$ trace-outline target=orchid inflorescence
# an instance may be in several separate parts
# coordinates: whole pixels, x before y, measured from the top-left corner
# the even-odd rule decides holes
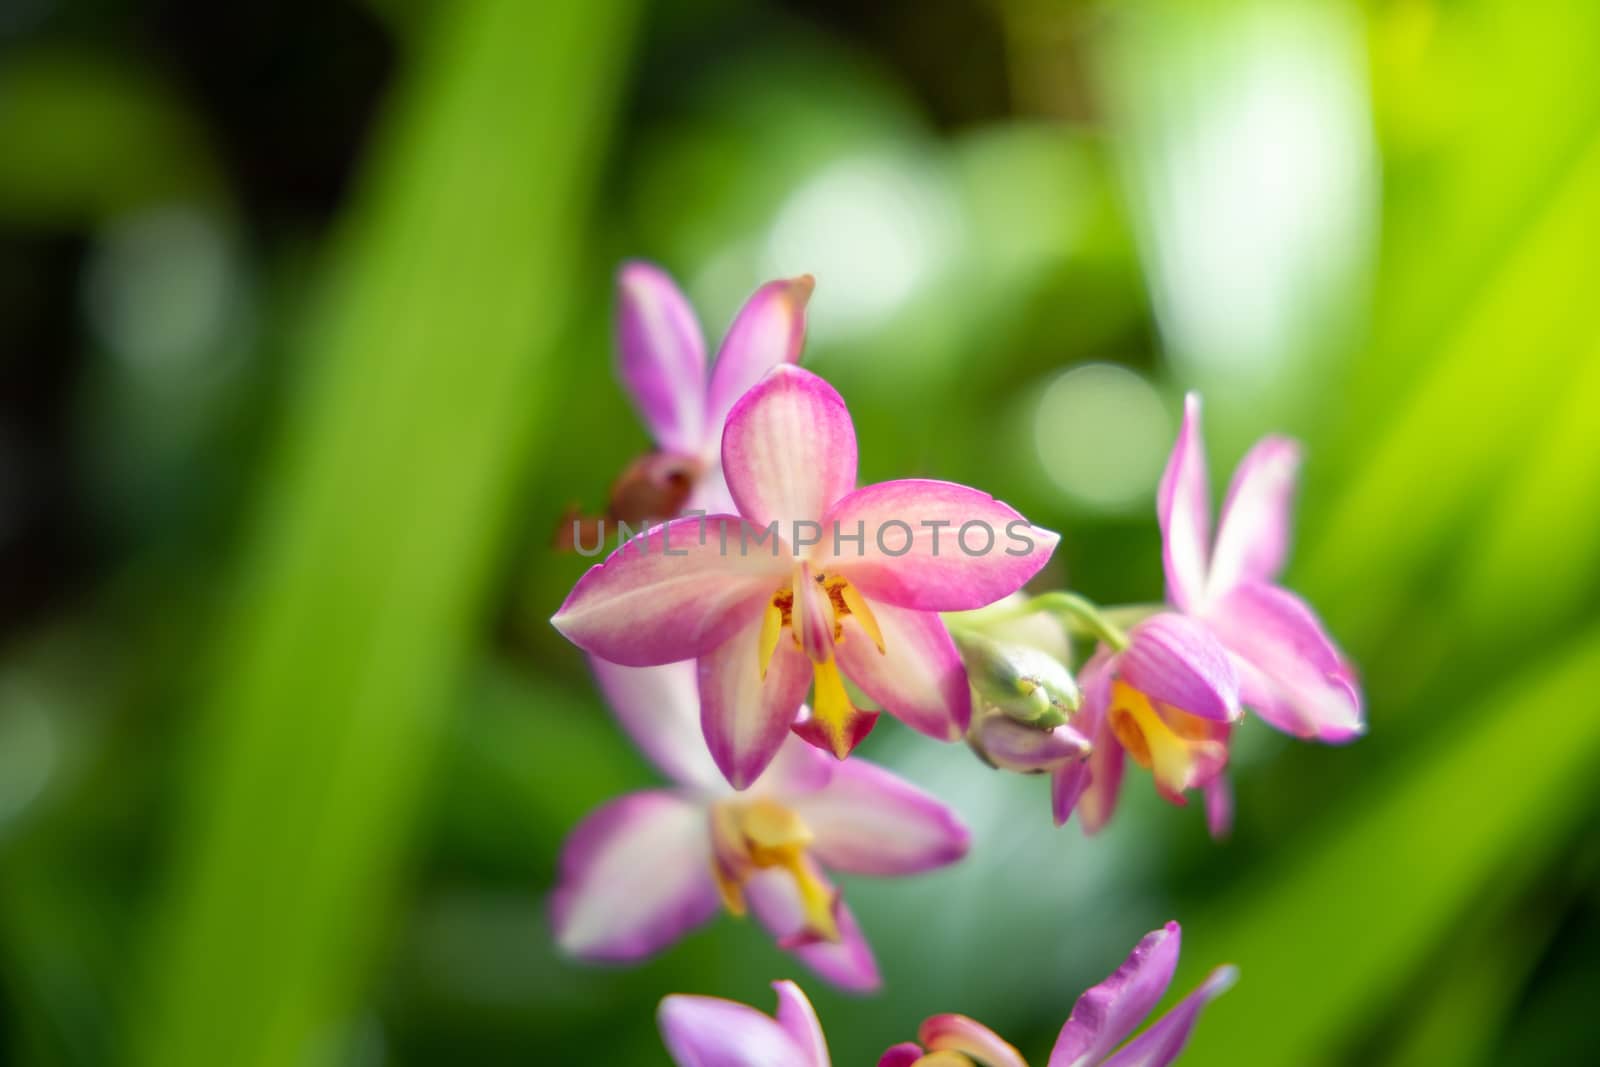
[[[1191,395],[1157,495],[1167,603],[1103,608],[1070,591],[1020,592],[1047,564],[1060,538],[977,488],[921,478],[858,486],[856,431],[843,397],[821,377],[799,366],[811,277],[767,283],[739,311],[711,367],[692,309],[664,271],[632,262],[619,275],[620,375],[657,445],[616,483],[608,513],[629,536],[579,580],[552,621],[583,652],[622,726],[673,785],[615,799],[589,815],[567,840],[550,909],[558,943],[577,958],[631,962],[656,953],[721,910],[756,916],[781,945],[830,983],[861,992],[878,987],[878,965],[829,874],[911,875],[962,859],[969,833],[938,798],[850,754],[885,712],[930,738],[965,742],[991,768],[1050,775],[1053,817],[1096,833],[1112,816],[1128,760],[1149,771],[1159,795],[1178,805],[1198,790],[1214,837],[1229,832],[1233,803],[1225,774],[1234,730],[1246,709],[1290,735],[1337,744],[1361,735],[1365,718],[1355,672],[1305,602],[1278,583],[1287,556],[1299,447],[1284,437],[1261,440],[1237,468],[1213,538],[1198,396]],[[1172,924],[1146,938],[1119,972],[1084,995],[1063,1031],[1050,1065],[1166,1063],[1176,1056],[1201,1005],[1232,981],[1226,968],[1122,1053],[1110,1052],[1164,991],[1177,958],[1178,928]],[[782,982],[777,1020],[729,1002],[675,995],[663,1003],[661,1021],[669,1048],[682,1064],[827,1064],[826,1047],[804,994]],[[892,1048],[882,1063],[1021,1065],[1010,1046],[964,1016],[938,1016],[924,1024],[920,1044]],[[579,521],[557,543],[596,555],[606,526],[584,531]]]

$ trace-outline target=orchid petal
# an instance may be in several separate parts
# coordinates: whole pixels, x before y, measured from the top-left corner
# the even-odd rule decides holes
[[[985,1067],[1028,1067],[1018,1051],[987,1027],[966,1016],[957,1014],[942,1014],[927,1018],[919,1028],[918,1039],[930,1052],[947,1051],[959,1052],[977,1061]]]
[[[653,666],[697,657],[726,642],[751,617],[759,618],[758,605],[773,593],[792,565],[780,550],[776,558],[763,551],[735,551],[753,528],[735,518],[694,516],[659,525],[621,546],[604,562],[593,567],[580,578],[551,623],[572,642],[593,655],[626,666]]]
[[[1204,787],[1205,808],[1208,831],[1215,840],[1224,840],[1231,834],[1234,815],[1234,804],[1231,784],[1225,775],[1220,774]]]
[[[824,1034],[814,1008],[802,990],[793,981],[773,981],[772,986],[778,995],[777,1020],[808,1058],[808,1062],[815,1067],[830,1067],[830,1058]]]
[[[698,667],[702,728],[712,759],[734,789],[746,789],[762,774],[784,744],[806,694],[812,673],[810,661],[789,641],[780,641],[762,678],[760,663],[761,618],[757,616],[723,645],[701,657]]]
[[[724,338],[712,370],[706,409],[706,428],[711,437],[707,444],[711,459],[717,458],[723,426],[734,404],[776,365],[798,363],[804,340],[807,304],[815,284],[809,274],[793,278],[770,282],[759,288],[739,311]]]
[[[1207,611],[1206,623],[1236,659],[1243,688],[1243,701],[1271,725],[1294,735],[1334,743],[1350,742],[1365,730],[1361,692],[1346,661],[1306,602],[1281,587],[1252,582],[1239,585]]]
[[[688,660],[656,667],[625,667],[591,656],[589,665],[605,698],[628,735],[652,763],[677,784],[704,789],[719,785],[723,779],[703,739],[700,726],[700,702],[695,661]]]
[[[816,375],[795,366],[778,365],[738,400],[729,414],[722,440],[722,466],[727,483],[743,517],[762,526],[777,521],[781,532],[790,534],[796,522],[816,522],[833,503],[855,487],[857,452],[855,431],[844,401],[833,387]]]
[[[1061,765],[1051,772],[1051,795],[1053,820],[1058,827],[1067,823],[1094,778],[1090,759],[1083,759]]]
[[[749,788],[749,794],[770,796],[788,805],[798,798],[825,788],[833,779],[841,763],[791,733],[784,741],[774,759]],[[806,710],[803,704],[797,717],[804,715]]]
[[[1171,981],[1179,956],[1181,933],[1178,923],[1170,922],[1161,929],[1144,936],[1122,965],[1105,980],[1085,992],[1078,1000],[1053,1049],[1047,1067],[1095,1067],[1137,1026],[1159,1001]]]
[[[559,881],[550,901],[550,916],[558,944],[572,956],[599,961],[630,961],[652,955],[716,914],[720,901],[713,877],[704,808],[672,792],[649,791],[625,795],[595,810],[568,836],[559,863]]]
[[[1230,965],[1214,969],[1203,983],[1135,1040],[1104,1062],[1104,1067],[1166,1067],[1178,1058],[1187,1042],[1200,1012],[1208,1003],[1228,990],[1237,980],[1238,970]]]
[[[874,604],[872,609],[884,642],[882,653],[853,616],[847,617],[842,626],[843,639],[835,647],[839,664],[847,677],[892,715],[928,736],[947,741],[959,740],[965,733],[971,718],[971,695],[963,663],[946,627],[937,614]]]
[[[820,568],[846,576],[869,600],[917,610],[954,611],[981,608],[1017,591],[1047,563],[1060,537],[1055,533],[1032,526],[1016,510],[978,490],[954,483],[922,479],[905,479],[863,487],[838,500],[822,519],[822,537],[814,552]]]
[[[1125,764],[1125,753],[1110,728],[1109,715],[1113,658],[1103,647],[1084,665],[1079,677],[1084,696],[1079,715],[1083,731],[1091,738],[1092,750],[1088,763],[1089,783],[1081,786],[1069,781],[1058,784],[1064,802],[1067,790],[1074,787],[1079,789],[1076,806],[1082,828],[1089,836],[1098,832],[1110,821],[1117,803]],[[1065,815],[1058,813],[1058,822],[1065,822]]]
[[[1005,714],[992,712],[982,717],[977,732],[977,741],[988,760],[996,766],[1023,773],[1052,771],[1070,765],[1081,764],[1091,750],[1090,741],[1071,725],[1064,724],[1050,729],[1043,729],[1015,721]]]
[[[792,877],[785,871],[769,869],[755,872],[745,884],[745,897],[751,911],[777,938],[780,946],[794,955],[823,978],[840,988],[857,992],[872,992],[880,987],[881,979],[875,960],[850,909],[842,901],[837,904],[836,918],[840,935],[839,942],[822,941],[806,936],[806,912]]]
[[[1117,657],[1116,672],[1123,682],[1154,700],[1198,717],[1221,722],[1235,721],[1240,715],[1238,674],[1226,650],[1203,624],[1176,613],[1164,612],[1145,619],[1129,631],[1130,646]]]
[[[1286,437],[1270,436],[1257,443],[1238,465],[1223,507],[1207,579],[1206,598],[1213,601],[1244,581],[1272,582],[1278,579],[1288,555],[1292,531],[1291,510],[1301,458],[1300,444]]]
[[[912,874],[943,867],[964,857],[970,842],[970,832],[950,809],[927,793],[882,768],[863,760],[853,759],[837,765],[831,782],[824,788],[791,801],[791,806],[816,836],[810,851],[827,868],[853,873],[884,876]]]
[[[1163,558],[1169,598],[1181,608],[1188,610],[1198,605],[1204,594],[1208,564],[1210,513],[1209,492],[1204,449],[1200,427],[1200,398],[1191,392],[1185,399],[1185,412],[1178,436],[1158,488],[1158,514],[1163,540]]]
[[[877,1067],[913,1067],[923,1056],[923,1049],[914,1043],[907,1042],[895,1045],[885,1051],[878,1063]]]
[[[653,264],[635,261],[626,264],[618,275],[617,327],[620,377],[660,450],[687,455],[699,454],[705,429],[706,356],[702,335],[691,307],[668,275]]]
[[[657,1013],[658,1026],[669,1054],[677,1067],[817,1067],[815,1063],[787,1030],[774,1019],[749,1006],[714,997],[673,994],[663,999]]]

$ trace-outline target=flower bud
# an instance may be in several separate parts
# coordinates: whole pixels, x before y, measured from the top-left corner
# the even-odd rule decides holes
[[[966,630],[953,629],[952,633],[964,662],[972,688],[982,703],[993,706],[1020,723],[1046,729],[1062,725],[1079,706],[1081,695],[1071,672],[1058,660],[1037,648],[998,640]]]
[[[1042,773],[1087,757],[1091,749],[1091,742],[1069,724],[1046,729],[1025,725],[992,708],[982,713],[969,734],[969,743],[980,756],[993,767],[1024,773]]]

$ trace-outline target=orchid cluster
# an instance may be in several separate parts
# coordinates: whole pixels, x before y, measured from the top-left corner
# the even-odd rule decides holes
[[[1271,436],[1250,451],[1234,476],[1213,540],[1198,398],[1191,395],[1158,495],[1167,604],[1102,608],[1069,591],[1021,592],[1048,562],[1060,538],[977,488],[921,478],[858,486],[856,431],[843,397],[800,363],[810,276],[762,286],[739,312],[712,362],[688,302],[659,268],[633,262],[619,275],[619,373],[656,445],[617,481],[607,513],[620,531],[614,551],[580,578],[551,622],[582,651],[623,728],[673,786],[619,797],[590,814],[568,838],[550,908],[557,941],[571,956],[598,961],[635,961],[656,953],[722,910],[757,918],[783,947],[830,983],[859,992],[879,986],[877,963],[831,875],[911,876],[961,860],[970,835],[940,799],[850,754],[885,713],[938,742],[964,741],[992,768],[1050,775],[1054,818],[1097,832],[1112,816],[1128,760],[1149,771],[1159,794],[1177,805],[1200,792],[1213,835],[1227,833],[1233,808],[1226,776],[1232,733],[1247,708],[1278,730],[1323,742],[1351,741],[1365,728],[1355,673],[1308,605],[1278,583],[1287,556],[1299,447]],[[1078,1002],[1050,1064],[1169,1063],[1201,1005],[1232,980],[1222,971],[1123,1053],[1109,1053],[1166,988],[1177,954],[1176,924],[1144,940],[1124,967]],[[728,1002],[672,996],[662,1005],[662,1029],[681,1064],[828,1063],[814,1015],[797,987],[780,982],[777,1021]],[[969,1019],[941,1015],[925,1024],[920,1043],[891,1049],[882,1063],[1021,1065],[1014,1050]],[[576,520],[557,542],[587,555],[601,552],[607,520]]]

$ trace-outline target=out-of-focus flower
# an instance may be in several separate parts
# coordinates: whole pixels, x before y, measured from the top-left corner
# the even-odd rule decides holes
[[[831,1067],[828,1049],[817,1015],[805,994],[792,981],[773,982],[779,999],[775,1016],[769,1016],[743,1004],[715,997],[674,994],[663,999],[657,1013],[659,1029],[669,1054],[678,1067]]]
[[[1185,804],[1188,789],[1207,789],[1209,813],[1211,792],[1226,768],[1230,725],[1241,716],[1238,677],[1225,650],[1201,624],[1177,613],[1163,612],[1148,617],[1127,631],[1127,647],[1114,651],[1102,646],[1081,670],[1079,681],[1084,693],[1082,711],[1072,724],[1088,736],[1094,749],[1088,760],[1064,765],[1053,772],[1052,790],[1055,821],[1063,824],[1076,809],[1087,832],[1096,832],[1109,820],[1117,800],[1126,756],[1150,770],[1159,793],[1173,804]],[[1213,833],[1222,831],[1213,821]]]
[[[1180,1055],[1204,1006],[1233,985],[1238,973],[1231,965],[1217,968],[1188,996],[1127,1045],[1117,1048],[1160,1001],[1171,981],[1179,958],[1181,931],[1176,921],[1144,937],[1119,969],[1079,998],[1051,1053],[1047,1067],[1166,1067]],[[920,1029],[918,1042],[894,1046],[878,1061],[881,1067],[1027,1067],[1019,1053],[987,1028],[961,1015],[942,1015],[929,1018]]]
[[[1354,671],[1307,603],[1277,583],[1286,561],[1291,538],[1290,512],[1300,460],[1298,443],[1272,435],[1258,442],[1236,468],[1213,543],[1210,530],[1211,515],[1198,395],[1187,395],[1183,423],[1160,485],[1158,501],[1168,599],[1184,613],[1202,622],[1228,651],[1240,678],[1243,703],[1273,726],[1292,735],[1335,743],[1351,741],[1365,731],[1362,696]]]
[[[737,915],[751,910],[778,940],[822,976],[846,989],[867,990],[878,986],[877,965],[851,913],[826,875],[828,869],[884,877],[929,871],[960,859],[968,849],[969,831],[947,807],[903,780],[866,761],[836,762],[792,736],[769,767],[744,793],[728,789],[696,729],[699,704],[693,662],[654,668],[629,668],[594,660],[596,678],[629,735],[676,787],[628,794],[595,810],[572,832],[564,847],[550,912],[558,944],[577,957],[599,961],[631,961],[654,954],[714,915],[720,903]]]
[[[928,480],[903,480],[856,488],[857,447],[853,424],[841,396],[820,377],[794,366],[774,368],[732,407],[722,439],[722,467],[739,514],[678,518],[624,545],[580,580],[552,621],[570,640],[595,656],[632,667],[698,659],[702,725],[715,762],[735,788],[748,787],[781,749],[790,729],[842,760],[874,724],[877,713],[856,707],[844,685],[846,676],[892,715],[942,741],[962,738],[970,721],[970,694],[960,657],[938,612],[979,608],[1017,590],[1045,564],[1059,538],[1033,526],[1007,505],[966,486]],[[813,711],[798,724],[795,717],[814,680]]]
[[[774,365],[798,362],[804,341],[806,306],[815,283],[809,275],[769,282],[759,288],[736,315],[708,372],[704,339],[691,306],[666,272],[647,262],[631,261],[619,270],[616,321],[619,377],[652,436],[657,449],[632,461],[612,486],[605,518],[633,526],[675,517],[687,509],[721,514],[735,510],[720,471],[720,445],[724,421],[733,404]],[[604,542],[604,520],[568,513],[557,532],[557,548]]]

